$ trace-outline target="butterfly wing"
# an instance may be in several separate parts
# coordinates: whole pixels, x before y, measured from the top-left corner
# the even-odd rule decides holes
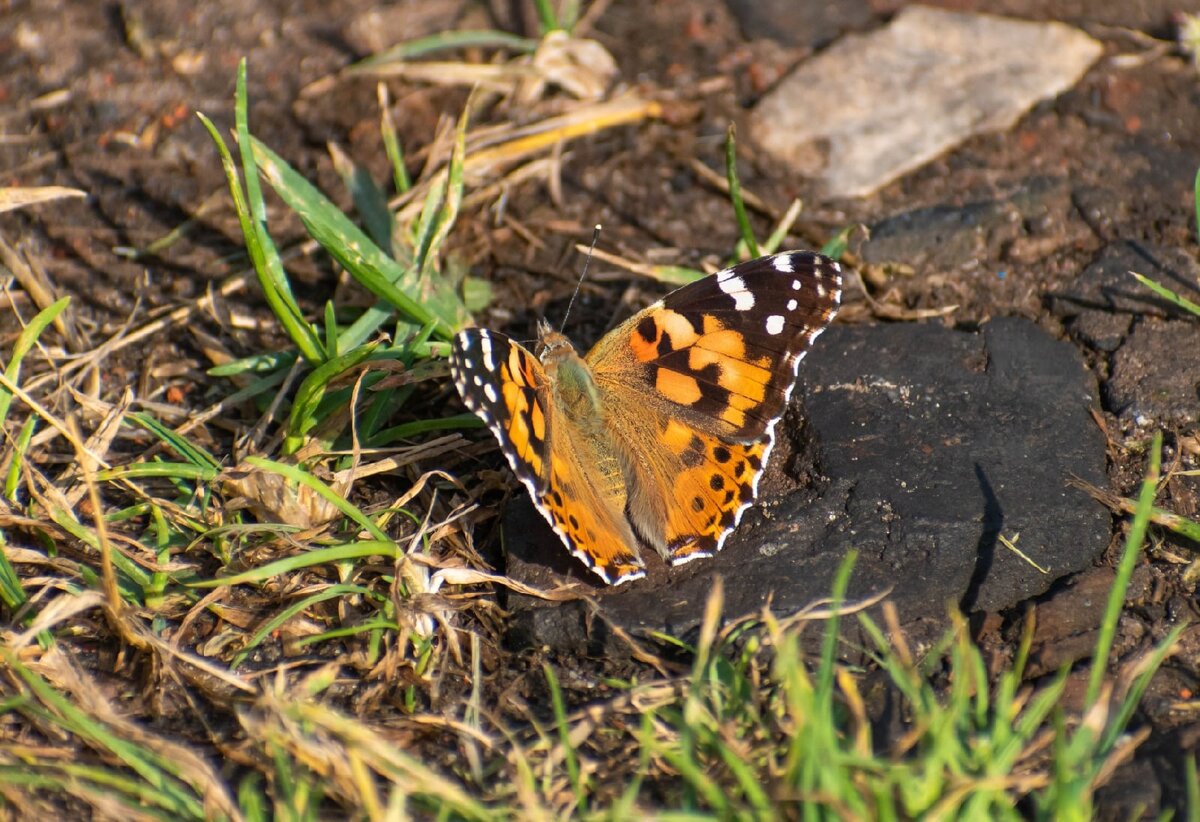
[[[452,379],[465,405],[480,418],[493,433],[513,471],[536,499],[547,490],[548,482],[550,411],[546,402],[547,377],[539,361],[527,350],[504,335],[476,328],[460,331],[453,340],[449,362]]]
[[[625,322],[604,338],[587,356],[630,474],[628,514],[639,534],[675,564],[716,552],[757,494],[757,483],[772,447],[774,426],[787,405],[801,359],[838,310],[842,289],[840,264],[812,252],[784,252],[740,264],[679,289]],[[645,448],[647,429],[657,435],[657,447]]]
[[[587,441],[554,411],[550,381],[541,363],[532,353],[504,335],[480,329],[466,329],[454,337],[449,361],[452,378],[466,406],[480,417],[495,436],[513,472],[529,490],[533,502],[571,552],[611,585],[644,576],[643,564],[636,551],[637,542],[624,515],[625,482],[596,484],[597,466],[606,463],[601,444]]]

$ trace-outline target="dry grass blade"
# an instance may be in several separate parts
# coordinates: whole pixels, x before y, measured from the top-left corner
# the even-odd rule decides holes
[[[875,300],[868,290],[861,274],[855,269],[851,269],[860,291],[876,317],[901,321],[911,321],[936,318],[950,315],[959,308],[956,304],[934,309],[908,309]]]
[[[89,469],[90,463],[85,449],[81,447],[77,452],[90,504],[95,535],[100,550],[101,568],[101,579],[106,602],[105,611],[115,634],[131,645],[142,650],[148,649],[148,644],[133,627],[118,587],[113,559],[114,548],[109,538],[108,526],[94,472]],[[72,441],[78,441],[79,437],[74,417],[67,419],[74,437]]]
[[[17,634],[9,632],[4,632],[4,645],[18,651],[30,645],[38,634],[44,631],[49,631],[61,623],[69,621],[79,614],[97,607],[102,607],[105,601],[103,595],[97,591],[86,591],[79,594],[62,594],[53,598],[39,610],[38,614],[26,631]]]
[[[29,698],[38,702],[45,711],[38,718],[50,728],[59,725],[72,730],[79,740],[95,750],[105,761],[122,764],[148,776],[153,774],[177,779],[201,797],[207,815],[215,813],[237,821],[243,817],[217,770],[189,747],[169,740],[128,719],[112,705],[102,688],[78,667],[66,653],[58,649],[51,649],[32,662],[20,663],[8,652],[4,652],[8,677],[13,684],[20,679]],[[83,794],[91,802],[97,797]],[[63,701],[64,694],[70,698],[70,703]]]
[[[1100,488],[1078,477],[1068,477],[1068,484],[1080,489],[1117,514],[1135,514],[1137,506],[1136,500],[1123,497],[1108,490]],[[1149,516],[1149,522],[1196,541],[1200,541],[1200,525],[1193,519],[1156,507],[1152,507]]]
[[[473,585],[499,585],[521,594],[549,601],[561,602],[578,600],[587,598],[575,590],[560,590],[546,591],[532,587],[503,575],[486,572],[464,567],[442,567],[432,575],[431,590],[437,591],[448,585],[458,587]]]
[[[98,455],[90,452],[86,445],[79,437],[77,432],[47,409],[22,388],[17,385],[0,371],[0,385],[17,397],[68,441],[74,448],[77,453],[83,456],[93,464],[106,468],[112,467]]]
[[[659,280],[658,268],[654,264],[641,263],[597,248],[592,250],[588,244],[576,244],[575,249],[582,254],[591,253],[598,261],[607,263],[618,267],[626,271],[651,279]]]
[[[489,130],[489,146],[477,149],[470,147],[478,143],[478,133],[468,138],[468,151],[463,168],[464,180],[469,184],[479,184],[500,173],[503,168],[542,152],[551,150],[555,145],[605,130],[662,116],[662,104],[631,93],[615,99],[599,103],[579,105],[564,113],[521,128],[510,127]],[[431,188],[445,185],[446,169],[442,168],[422,181],[398,200],[397,218],[406,224],[414,221],[420,212],[426,195]]]
[[[59,186],[45,186],[41,187],[0,187],[0,213],[14,210],[38,204],[69,198],[87,198],[87,192],[77,189]]]
[[[23,254],[1,238],[0,240],[0,270],[6,270],[32,300],[39,309],[45,309],[57,299],[53,286],[40,272],[36,271]],[[60,325],[59,330],[64,330]]]
[[[180,306],[128,333],[120,331],[98,346],[92,347],[84,354],[62,364],[58,370],[58,375],[50,373],[34,379],[27,386],[32,392],[46,381],[82,370],[93,370],[116,352],[141,342],[170,328],[187,323],[201,313],[213,310],[217,299],[234,295],[245,289],[254,277],[252,270],[235,275],[225,280],[214,290],[210,289],[202,296],[185,305]]]
[[[280,746],[298,760],[317,772],[325,775],[327,787],[350,807],[358,806],[360,784],[353,762],[359,761],[409,797],[430,797],[440,805],[470,819],[488,819],[493,816],[483,805],[468,795],[459,784],[441,775],[392,743],[362,722],[315,703],[297,700],[278,694],[270,694],[261,699],[254,711],[242,711],[239,716],[250,738],[269,741]]]
[[[573,37],[563,30],[553,30],[544,36],[532,58],[532,67],[536,71],[533,79],[522,84],[515,94],[517,105],[529,105],[544,96],[546,85],[557,86],[578,99],[593,101],[599,100],[612,84],[618,73],[616,61],[604,46],[595,40]]]
[[[356,74],[374,79],[397,78],[440,85],[479,87],[483,90],[509,94],[520,81],[536,77],[539,72],[532,66],[513,64],[472,64],[455,61],[427,61],[423,62],[397,62],[356,70]]]

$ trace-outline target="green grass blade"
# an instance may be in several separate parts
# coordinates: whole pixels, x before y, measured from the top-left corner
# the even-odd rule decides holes
[[[316,634],[299,638],[293,641],[294,647],[300,648],[334,639],[340,639],[374,631],[382,631],[395,632],[400,630],[400,626],[396,621],[382,618],[370,618],[355,624],[332,629]]]
[[[278,253],[263,224],[256,222],[242,187],[236,166],[227,146],[212,122],[201,113],[198,117],[208,131],[218,150],[249,255],[268,305],[304,358],[311,363],[317,363],[325,359],[319,340],[311,326],[304,318],[290,291]],[[242,94],[234,108],[242,111],[244,121],[244,84],[239,87]],[[257,190],[256,172],[253,176]]]
[[[370,533],[374,539],[387,543],[395,544],[372,520],[319,479],[310,473],[297,466],[284,464],[259,457],[247,457],[246,461],[248,465],[278,474],[290,480],[303,485],[316,492],[340,511]]]
[[[581,770],[578,756],[570,737],[570,729],[566,714],[566,710],[561,689],[552,668],[549,664],[542,664],[550,693],[556,728],[563,751],[565,764],[569,780],[574,792],[574,796],[580,810],[587,809],[587,788],[586,779]]]
[[[11,612],[15,612],[27,603],[29,598],[25,591],[20,577],[10,562],[7,555],[7,542],[4,533],[0,530],[0,599]]]
[[[267,352],[229,361],[209,368],[205,373],[215,377],[229,377],[250,374],[262,374],[269,377],[277,371],[290,369],[296,360],[296,354],[292,352]]]
[[[295,615],[318,603],[343,596],[355,596],[372,597],[373,593],[370,589],[359,585],[339,584],[329,587],[294,602],[269,619],[264,621],[252,634],[246,645],[233,659],[230,664],[231,669],[237,668],[248,656],[255,649],[271,634]]]
[[[188,586],[195,588],[210,588],[261,583],[275,577],[305,568],[379,556],[395,560],[405,554],[395,542],[388,540],[362,540],[356,542],[312,550],[263,565],[237,574],[210,580],[189,581]]]
[[[419,293],[415,272],[402,266],[387,255],[314,186],[297,173],[281,158],[259,141],[253,140],[253,148],[262,174],[276,192],[301,219],[310,235],[363,287],[392,306],[408,320],[419,326],[434,321],[437,337],[448,340],[467,313],[452,290],[444,289],[416,297]]]
[[[736,132],[735,126],[731,123],[728,128],[725,149],[726,172],[730,198],[732,203],[742,242],[744,243],[751,258],[756,258],[762,255],[752,228],[741,192],[740,181],[737,173]]]
[[[211,454],[202,448],[193,444],[151,416],[141,412],[132,412],[127,415],[126,419],[144,428],[198,469],[208,469],[217,472],[221,467],[220,462]]]
[[[39,419],[36,415],[30,415],[22,425],[12,450],[12,458],[5,478],[4,489],[4,498],[13,503],[17,502],[18,495],[22,473],[22,469],[31,440]]]
[[[339,152],[334,152],[335,168],[350,194],[356,210],[368,235],[384,254],[393,257],[392,238],[395,227],[393,215],[388,206],[387,197],[364,167],[351,161]]]
[[[289,415],[283,447],[283,454],[293,454],[305,444],[307,435],[321,422],[318,412],[318,406],[326,394],[332,380],[358,366],[374,354],[377,347],[372,345],[358,348],[332,358],[313,370],[303,381],[297,392]]]
[[[151,478],[176,480],[192,482],[213,482],[218,478],[220,473],[218,469],[197,466],[190,463],[177,463],[155,461],[138,463],[101,470],[96,473],[96,478],[103,481],[108,481],[120,479],[126,480]]]
[[[1128,725],[1154,675],[1170,653],[1174,650],[1180,636],[1184,630],[1188,628],[1189,624],[1180,624],[1173,627],[1166,637],[1162,639],[1156,647],[1108,723],[1100,742],[1100,752],[1107,753],[1113,747]]]
[[[371,447],[382,447],[392,443],[408,440],[419,435],[444,430],[469,430],[483,427],[484,423],[475,415],[470,412],[447,417],[415,421],[383,429],[372,436],[370,440]]]
[[[1185,756],[1186,804],[1186,810],[1188,822],[1200,822],[1200,775],[1198,771],[1196,754]]]
[[[1092,705],[1099,695],[1106,672],[1108,659],[1131,576],[1145,539],[1156,493],[1161,463],[1162,433],[1156,431],[1150,450],[1150,464],[1142,485],[1133,519],[1126,540],[1114,583],[1110,591],[1102,621],[1085,697],[1085,704]]]
[[[821,253],[835,260],[839,260],[848,248],[849,238],[853,230],[854,226],[847,226],[842,229],[833,237],[828,240],[821,248]]]
[[[433,260],[436,259],[441,246],[449,234],[457,218],[463,192],[463,172],[466,150],[466,133],[469,120],[470,99],[457,122],[455,141],[449,164],[442,202],[432,229],[425,244],[417,249],[416,262],[419,277],[423,279],[429,271]]]
[[[5,376],[15,385],[19,383],[20,368],[23,358],[33,347],[43,331],[48,327],[69,304],[69,297],[63,297],[36,314],[21,332],[14,343],[10,358],[4,369]],[[6,421],[13,396],[7,389],[0,387],[0,426]]]
[[[92,717],[55,689],[44,679],[23,664],[14,653],[7,649],[0,647],[0,657],[8,669],[16,673],[38,700],[52,711],[46,718],[87,741],[110,752],[165,797],[169,798],[174,811],[196,819],[204,819],[204,804],[178,779],[179,773],[178,766],[169,758],[152,752],[116,735],[110,727]]]
[[[1196,219],[1197,236],[1200,240],[1200,168],[1198,168],[1194,181],[1194,203]]]
[[[1128,272],[1143,285],[1161,298],[1195,315],[1200,317],[1200,305],[1191,301],[1179,294],[1136,272]]]
[[[246,88],[246,61],[244,57],[239,63],[235,105],[235,124],[250,224],[259,254],[251,254],[265,296],[279,320],[309,362],[319,362],[325,358],[316,331],[304,318],[296,302],[276,247],[267,229],[267,216],[254,149],[255,143],[248,130],[248,98]]]
[[[397,194],[402,194],[411,189],[411,181],[406,166],[402,149],[389,108],[390,102],[386,84],[380,82],[377,94],[380,106],[380,128],[382,141],[393,172],[393,184]]]
[[[541,33],[545,34],[555,30],[565,29],[563,28],[550,0],[534,0],[534,5],[538,15]]]

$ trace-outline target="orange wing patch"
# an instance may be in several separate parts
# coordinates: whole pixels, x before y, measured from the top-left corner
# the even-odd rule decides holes
[[[508,358],[500,363],[498,383],[501,387],[502,398],[508,421],[506,433],[513,450],[520,461],[537,477],[543,476],[545,467],[542,455],[545,447],[546,421],[537,390],[543,381],[535,370],[536,362],[528,353],[514,346],[510,351]]]
[[[634,359],[652,372],[656,393],[675,404],[693,409],[725,424],[727,431],[743,435],[757,435],[765,426],[765,414],[756,414],[767,398],[774,373],[772,356],[768,353],[754,353],[742,332],[728,327],[718,318],[710,314],[702,314],[693,319],[670,309],[655,307],[636,320],[628,332],[628,343]]]
[[[548,489],[539,499],[539,506],[548,521],[573,554],[610,584],[644,577],[644,566],[636,551],[636,540],[622,511],[625,491],[623,477],[616,477],[618,482],[605,482],[602,471],[601,488],[607,488],[608,493],[601,497],[594,479],[580,473],[580,464],[568,455],[555,453],[551,456],[552,464]]]
[[[703,434],[676,419],[660,418],[659,423],[661,449],[641,451],[636,460],[631,459],[638,477],[631,494],[649,494],[648,489],[662,487],[655,504],[648,504],[640,495],[629,508],[637,531],[672,564],[681,564],[690,560],[715,554],[755,497],[757,480],[772,444],[770,436],[748,443],[729,442],[719,437]]]
[[[757,478],[764,463],[769,441],[763,440],[748,444],[726,443],[715,438],[696,436],[689,446],[692,460],[699,453],[703,454],[699,463],[678,473],[671,486],[671,497],[666,510],[665,537],[668,559],[673,564],[681,564],[696,558],[710,556],[720,549],[727,535],[737,524],[743,512],[752,502],[756,493]],[[686,465],[690,455],[681,455]]]

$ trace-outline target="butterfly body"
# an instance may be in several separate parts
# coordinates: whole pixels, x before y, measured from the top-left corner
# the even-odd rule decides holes
[[[802,355],[836,313],[841,293],[840,265],[811,252],[787,252],[743,263],[683,287],[617,326],[582,358],[567,337],[541,324],[537,356],[502,334],[469,328],[455,336],[450,360],[452,375],[465,404],[482,418],[496,436],[511,467],[567,548],[608,583],[616,584],[645,576],[640,546],[651,546],[673,565],[716,553],[756,495],[758,482],[773,444],[773,427],[785,409]]]

